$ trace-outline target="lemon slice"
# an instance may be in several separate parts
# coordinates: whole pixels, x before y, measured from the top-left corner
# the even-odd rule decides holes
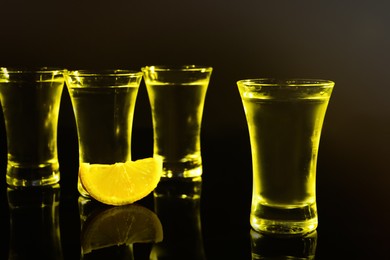
[[[90,253],[91,251],[118,245],[128,245],[136,243],[161,242],[163,238],[163,232],[161,223],[156,214],[147,208],[135,204],[133,205],[128,205],[106,209],[88,219],[82,229],[81,240],[81,246],[84,254]]]
[[[145,197],[155,189],[162,175],[162,158],[147,158],[134,161],[129,161],[124,163],[106,164],[96,164],[82,163],[80,164],[79,173],[81,183],[91,197],[105,204],[114,205],[123,205],[130,204]]]

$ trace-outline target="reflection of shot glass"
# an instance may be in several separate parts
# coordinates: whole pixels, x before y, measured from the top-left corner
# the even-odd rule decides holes
[[[61,240],[59,216],[60,188],[58,183],[53,185],[47,185],[40,187],[8,187],[7,192],[8,201],[10,216],[10,233],[9,254],[8,259],[63,259]]]
[[[167,259],[173,259],[201,260],[206,259],[203,243],[202,235],[200,209],[202,181],[201,177],[190,179],[168,179],[162,180],[154,191],[154,205],[155,211],[162,223],[164,230],[164,240],[154,245],[152,250],[150,259],[158,260]]]
[[[161,156],[163,160],[163,177],[194,177],[202,175],[202,164],[200,138],[200,134],[204,103],[207,89],[212,71],[212,67],[188,66],[175,67],[155,66],[149,66],[142,69],[151,107],[154,132],[154,155]]]
[[[301,260],[311,260],[315,259],[317,243],[317,232],[315,231],[303,236],[283,237],[279,237],[269,236],[257,232],[252,229],[250,232],[251,242],[251,246],[252,260],[271,260],[278,259]]]
[[[284,234],[301,234],[309,232],[317,228],[317,213],[315,189],[317,156],[322,126],[330,97],[334,86],[334,82],[323,80],[293,80],[252,79],[237,81],[248,125],[252,152],[253,176],[253,190],[251,215],[250,219],[252,227],[256,230],[269,233]]]
[[[65,77],[75,116],[78,135],[79,151],[79,161],[80,165],[84,163],[97,164],[113,164],[119,162],[125,162],[131,160],[131,138],[134,108],[139,85],[142,78],[142,73],[125,70],[93,71],[82,71],[70,71],[65,73]],[[78,184],[78,189],[81,195],[88,196],[88,194],[82,186],[79,179]]]
[[[142,206],[134,204],[119,206],[110,206],[103,204],[91,199],[80,196],[78,201],[81,229],[80,243],[81,242],[81,259],[138,259],[134,257],[134,244],[146,243],[151,244],[159,242],[163,239],[163,231],[161,223],[156,214],[152,211]]]
[[[9,185],[16,186],[36,186],[53,184],[58,182],[60,178],[57,148],[57,130],[59,111],[64,82],[63,75],[63,71],[44,68],[37,70],[21,70],[2,68],[0,70],[0,98],[4,116],[7,138],[8,160],[7,167],[6,180]]]

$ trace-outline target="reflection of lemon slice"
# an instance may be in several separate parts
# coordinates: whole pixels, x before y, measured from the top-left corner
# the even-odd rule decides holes
[[[124,163],[106,164],[92,164],[84,163],[80,164],[79,175],[83,186],[87,191],[91,197],[103,203],[113,205],[123,205],[132,203],[143,198],[155,189],[161,177],[162,171],[162,162],[161,158],[148,158]]]
[[[119,245],[138,243],[157,242],[162,241],[163,235],[162,226],[160,221],[155,213],[144,207],[136,205],[125,205],[127,206],[116,207],[112,207],[103,211],[87,221],[83,227],[81,241],[82,250],[84,254],[90,253],[93,250]]]

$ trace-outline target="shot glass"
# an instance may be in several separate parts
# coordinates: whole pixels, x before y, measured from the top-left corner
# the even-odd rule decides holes
[[[171,67],[163,66],[147,66],[142,68],[143,73],[151,108],[153,124],[154,144],[154,155],[163,157],[163,177],[172,178],[179,177],[197,177],[202,175],[202,163],[200,138],[201,124],[205,99],[206,94],[212,71],[212,67],[204,67],[192,65],[188,66]]]
[[[101,71],[79,70],[65,72],[66,82],[73,108],[76,124],[78,136],[79,154],[79,164],[87,163],[92,164],[113,164],[119,162],[125,162],[131,160],[131,139],[134,109],[139,86],[142,78],[142,73],[128,70],[109,70]],[[84,196],[89,197],[88,192],[83,188],[79,178],[78,183],[79,193]]]
[[[63,70],[44,68],[33,70],[23,70],[7,68],[0,68],[0,99],[4,117],[7,139],[7,164],[6,181],[9,186],[37,186],[54,184],[58,182],[60,178],[59,166],[57,148],[57,131],[59,111],[64,82],[63,74]]]
[[[318,222],[316,200],[316,168],[318,151],[323,122],[330,97],[334,86],[334,82],[326,80],[298,79],[285,80],[271,79],[248,79],[237,82],[245,113],[249,131],[252,156],[253,176],[253,187],[250,222],[255,230],[273,234],[295,235],[308,233],[316,229]]]

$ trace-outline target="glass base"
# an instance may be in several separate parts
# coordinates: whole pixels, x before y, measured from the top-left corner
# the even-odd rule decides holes
[[[257,205],[256,211],[251,213],[250,219],[250,223],[253,229],[260,232],[272,235],[283,235],[281,236],[291,235],[291,236],[308,234],[316,230],[318,223],[316,204],[314,204],[291,208],[275,207],[264,205]]]
[[[8,164],[7,168],[6,179],[7,184],[11,186],[21,186],[25,187],[34,186],[42,186],[55,184],[59,182],[60,178],[59,166],[56,162],[55,164],[51,164],[41,165],[33,167],[28,167],[16,165],[12,165]]]
[[[196,177],[194,178],[165,178],[161,179],[157,186],[154,190],[153,194],[155,199],[160,198],[190,199],[194,200],[196,199],[200,199],[202,186],[202,177]]]
[[[187,163],[169,163],[163,162],[163,167],[162,178],[190,178],[199,177],[202,175],[203,171],[202,165],[189,165],[187,161]]]

